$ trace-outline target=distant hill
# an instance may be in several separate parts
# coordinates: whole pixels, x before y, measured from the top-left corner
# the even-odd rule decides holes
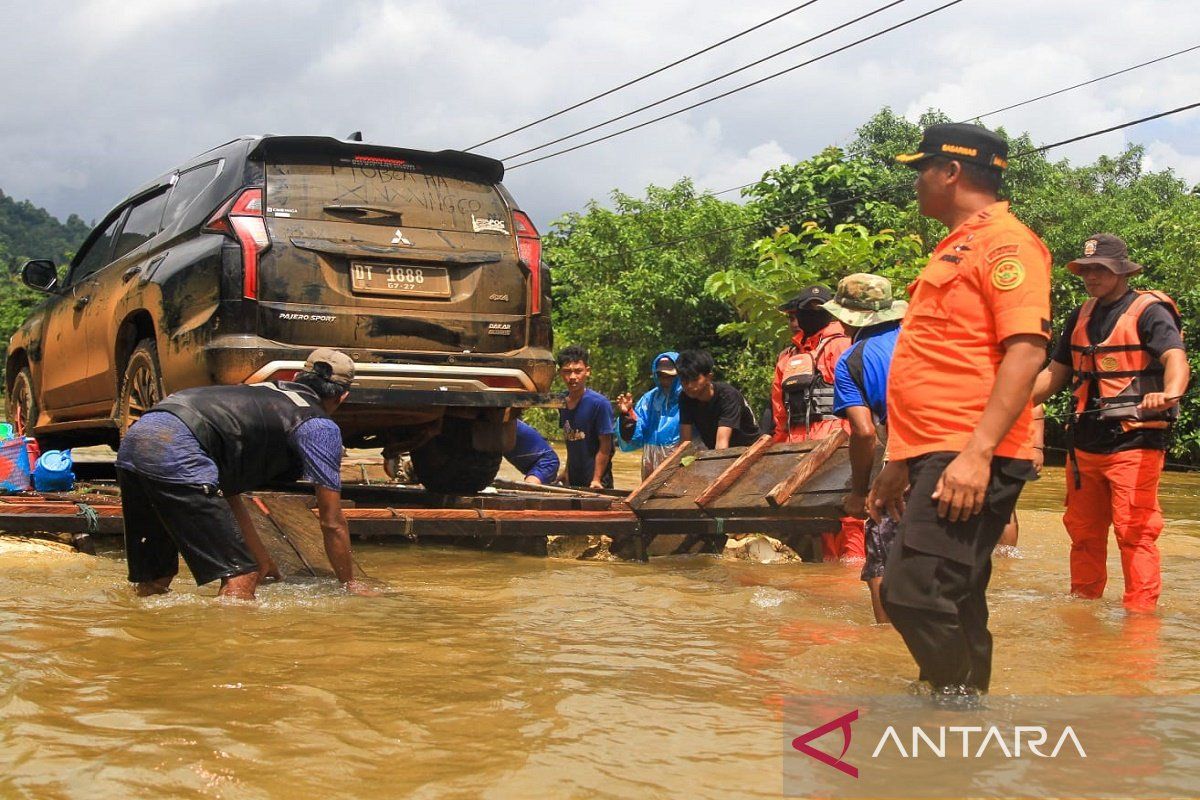
[[[70,215],[65,223],[28,201],[17,201],[0,190],[0,256],[10,272],[15,272],[26,258],[53,258],[60,265],[64,264],[76,251],[92,228],[75,214]]]

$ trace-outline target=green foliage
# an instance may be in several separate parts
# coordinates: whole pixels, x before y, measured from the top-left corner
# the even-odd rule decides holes
[[[6,251],[5,263],[34,258],[50,258],[61,265],[68,261],[90,231],[90,226],[73,213],[64,224],[44,210],[27,201],[17,202],[0,191],[0,243]]]
[[[12,334],[44,296],[24,286],[19,272],[25,260],[36,257],[53,259],[61,265],[68,262],[91,229],[77,216],[71,215],[64,225],[43,209],[34,206],[28,201],[17,202],[0,191],[0,342],[7,343]]]
[[[912,176],[900,182],[889,169],[858,158],[849,157],[840,148],[830,147],[808,160],[794,164],[786,164],[767,172],[759,182],[743,191],[750,200],[750,207],[762,220],[761,234],[768,235],[774,228],[805,221],[812,221],[822,227],[830,228],[843,223],[859,223],[875,229],[891,227],[903,216],[902,208],[911,198],[904,194]]]
[[[786,345],[790,337],[785,315],[777,307],[815,281],[834,287],[843,276],[856,272],[872,272],[887,276],[900,289],[919,271],[923,252],[921,239],[914,235],[900,236],[890,229],[873,234],[863,225],[843,223],[828,231],[811,221],[804,223],[796,233],[786,226],[752,244],[758,262],[752,269],[734,268],[715,273],[706,282],[706,290],[736,308],[738,319],[718,326],[718,334],[741,339],[754,359],[735,372],[741,376],[743,392],[753,399],[766,399],[777,352]]]
[[[750,263],[751,212],[739,205],[696,193],[690,179],[668,188],[649,186],[644,199],[614,191],[611,210],[591,201],[583,213],[570,213],[557,220],[543,240],[544,256],[553,274],[553,315],[556,345],[581,344],[591,352],[592,387],[612,397],[617,391],[643,391],[651,385],[650,358],[664,350],[708,348],[722,365],[737,360],[729,343],[717,339],[716,328],[734,317],[730,306],[703,291],[705,279],[715,271]]]

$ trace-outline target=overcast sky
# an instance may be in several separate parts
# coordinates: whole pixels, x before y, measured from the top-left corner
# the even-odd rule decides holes
[[[583,3],[530,0],[521,3],[298,0],[277,3],[213,0],[97,0],[6,4],[1,40],[0,190],[64,216],[99,217],[133,188],[191,156],[239,135],[262,132],[343,136],[361,129],[369,142],[425,149],[463,148],[649,71],[800,4],[800,0],[666,2],[662,0],[589,0]],[[618,188],[633,193],[689,175],[704,189],[719,190],[751,181],[769,167],[806,158],[829,144],[842,143],[875,111],[886,104],[913,119],[931,105],[961,119],[1200,43],[1200,3],[1169,0],[966,0],[929,18],[736,95],[575,153],[510,171],[505,183],[543,231],[556,216]],[[822,0],[679,67],[479,151],[501,158],[639,106],[778,50],[885,4],[886,0]],[[1200,50],[1172,60],[984,120],[1050,142],[1200,100]],[[1192,111],[1056,151],[1080,163],[1133,142],[1145,144],[1152,168],[1173,168],[1191,183],[1200,182],[1200,111]],[[884,13],[615,127],[671,110],[805,60],[942,4],[946,0],[906,0]]]

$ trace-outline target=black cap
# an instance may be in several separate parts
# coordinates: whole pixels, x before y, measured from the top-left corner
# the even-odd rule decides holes
[[[939,156],[1001,170],[1007,167],[1008,144],[1002,137],[978,125],[962,123],[933,124],[926,129],[916,152],[896,156],[896,160],[905,165],[915,167],[928,158]]]
[[[821,305],[829,301],[834,297],[830,288],[822,284],[814,284],[804,288],[795,296],[779,306],[779,310],[785,312],[798,310],[811,303]]]
[[[1121,238],[1111,234],[1101,233],[1090,237],[1084,242],[1083,257],[1074,260],[1067,264],[1068,270],[1075,274],[1080,274],[1080,268],[1087,265],[1102,265],[1117,275],[1126,275],[1136,273],[1143,267],[1129,259],[1127,245]]]

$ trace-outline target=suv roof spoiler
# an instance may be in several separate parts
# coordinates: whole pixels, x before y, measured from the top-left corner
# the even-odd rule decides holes
[[[444,165],[464,169],[477,174],[493,183],[500,182],[504,175],[504,165],[498,160],[476,154],[452,150],[444,150],[435,152],[385,146],[353,141],[345,141],[323,136],[286,136],[264,135],[250,151],[250,157],[260,156],[268,151],[275,153],[291,150],[316,151],[350,156],[359,155],[373,155],[385,158],[412,160],[419,163]]]

